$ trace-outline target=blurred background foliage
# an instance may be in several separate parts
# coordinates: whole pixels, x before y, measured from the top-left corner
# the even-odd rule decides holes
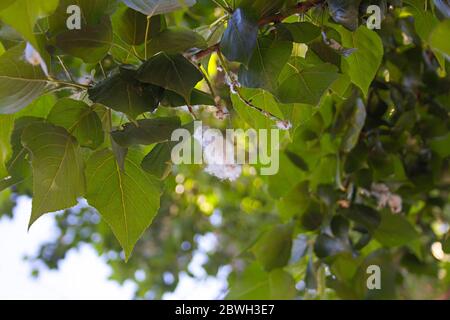
[[[120,283],[131,281],[137,284],[136,298],[160,298],[177,287],[180,274],[184,272],[194,277],[188,267],[195,253],[202,250],[199,239],[208,234],[214,245],[205,252],[208,259],[202,266],[208,275],[215,276],[221,268],[229,268],[229,289],[220,296],[235,299],[446,299],[450,297],[450,193],[449,154],[450,68],[444,54],[429,45],[430,26],[448,18],[448,1],[376,1],[384,10],[382,28],[377,32],[385,51],[375,79],[363,95],[343,74],[318,105],[301,105],[285,110],[294,127],[283,134],[279,173],[274,176],[259,176],[257,167],[245,166],[241,177],[235,181],[221,181],[207,174],[197,165],[174,166],[164,185],[160,209],[153,223],[136,245],[132,256],[126,264],[120,244],[95,210],[84,203],[55,215],[59,235],[42,246],[35,256],[27,257],[27,263],[37,267],[34,273],[37,277],[43,262],[47,268],[56,269],[67,253],[83,244],[92,245],[113,270],[111,278]],[[213,85],[230,115],[224,119],[215,108],[199,106],[196,114],[207,126],[219,128],[268,128],[267,119],[240,111],[239,103],[235,103],[216,54],[203,61]],[[308,21],[326,31],[327,37],[342,45],[333,51],[319,33],[307,44],[310,52],[302,63],[313,63],[318,59],[340,67],[345,55],[347,31],[333,20],[325,6],[318,6],[304,15],[288,17],[289,22]],[[235,1],[217,0],[198,0],[196,6],[164,14],[166,26],[181,26],[197,31],[215,45],[226,27],[217,21],[227,12],[216,3],[239,6]],[[123,40],[116,38],[116,44],[100,63],[89,64],[69,55],[63,58],[73,77],[96,83],[122,63],[134,63],[135,57],[122,53]],[[20,112],[21,116],[46,117],[57,100],[74,94],[71,90],[65,89],[45,94]],[[0,214],[11,217],[17,196],[32,194],[30,181],[0,192]],[[368,290],[366,286],[368,265],[380,265],[382,272],[382,290]],[[0,39],[6,49],[20,41],[20,35],[3,22],[0,28]],[[178,109],[160,107],[155,115],[179,115],[185,123],[190,114]],[[113,28],[120,22],[125,6],[121,3],[112,16]],[[52,62],[52,70],[63,79],[66,73],[60,63]],[[114,124],[118,126],[124,122],[122,114],[114,113]],[[211,24],[219,25],[217,35],[211,34]],[[208,85],[203,81],[196,88],[208,91]],[[239,66],[232,64],[231,71],[238,73]],[[262,30],[268,34],[274,32],[272,27]],[[370,2],[361,1],[361,11]],[[338,1],[327,1],[332,8]],[[363,13],[358,23],[365,23]],[[299,44],[294,50],[306,49]]]

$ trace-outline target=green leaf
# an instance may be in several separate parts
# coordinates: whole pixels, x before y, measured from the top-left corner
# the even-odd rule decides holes
[[[321,210],[320,204],[316,201],[310,201],[306,210],[300,217],[301,226],[303,230],[309,231],[313,231],[319,229],[324,219],[324,215]]]
[[[220,43],[220,49],[224,56],[230,61],[235,61],[243,63],[244,65],[248,65],[257,44],[258,26],[257,19],[251,15],[251,11],[247,12],[240,8],[239,7],[228,21],[228,26],[224,34]]]
[[[282,103],[301,103],[315,105],[319,103],[323,95],[338,78],[337,68],[333,65],[327,63],[312,67],[308,67],[300,69],[296,69],[294,65],[288,65],[289,71],[285,71],[289,76],[285,77],[284,81],[280,84],[278,92],[278,97]]]
[[[113,33],[110,17],[104,17],[99,24],[82,26],[81,30],[68,30],[57,35],[56,38],[56,45],[65,53],[72,56],[80,58],[87,63],[96,63],[103,59],[107,54],[111,47],[113,39]]]
[[[159,207],[160,191],[158,181],[153,177],[142,170],[139,165],[140,161],[140,156],[130,152],[125,161],[125,171],[120,170],[119,165],[116,160],[114,154],[110,151],[105,149],[94,153],[89,159],[87,163],[86,173],[87,179],[87,191],[86,198],[90,204],[97,209],[102,217],[108,224],[124,250],[127,261],[131,255],[135,244],[149,226],[157,213]]]
[[[349,76],[352,82],[362,90],[365,96],[367,95],[369,87],[376,75],[382,61],[383,53],[383,47],[382,42],[377,33],[363,26],[361,26],[353,33],[341,28],[339,29],[342,39],[342,45],[346,47],[358,49],[347,57],[342,58],[342,71]]]
[[[31,117],[46,118],[48,115],[51,109],[57,102],[57,98],[52,94],[44,94],[39,97],[26,107],[15,114],[16,119],[23,117]]]
[[[47,83],[46,77],[40,66],[34,66],[26,62],[23,58],[25,47],[23,44],[12,48],[0,56],[0,114],[9,114],[14,113],[24,108],[43,93]]]
[[[428,11],[421,1],[412,0],[406,1],[405,0],[405,4],[409,5],[414,17],[414,23],[416,31],[420,38],[427,47],[430,46],[430,40],[429,42],[430,35],[434,29],[438,26],[440,21],[434,13],[435,12]],[[434,51],[436,58],[439,62],[443,69],[445,69],[445,59],[442,54],[436,50]],[[444,1],[437,1],[442,3]]]
[[[5,9],[16,1],[17,0],[2,0],[2,3],[0,5],[0,11],[4,10]]]
[[[203,49],[207,47],[207,43],[203,37],[197,33],[189,29],[177,27],[171,27],[173,28],[168,28],[152,36],[147,43],[147,52],[148,56],[152,56],[162,51],[166,52],[168,54],[173,54],[182,53],[192,48]]]
[[[88,90],[89,98],[94,102],[102,104],[112,109],[125,113],[131,118],[135,118],[141,114],[146,112],[150,112],[156,109],[160,101],[162,93],[162,89],[148,84],[141,83],[135,79],[136,71],[130,69],[126,66],[122,66],[119,71]]]
[[[171,156],[172,148],[174,144],[171,142],[167,142],[158,144],[146,155],[141,164],[142,169],[161,180],[165,179],[170,173],[172,167]]]
[[[341,212],[345,217],[349,219],[366,228],[368,231],[373,232],[380,225],[381,221],[381,217],[379,212],[370,207],[360,204],[355,204],[348,209]]]
[[[402,216],[397,214],[392,214],[386,210],[381,210],[381,222],[379,226],[374,233],[374,238],[384,245],[390,247],[400,246],[405,245],[412,245],[419,240],[419,235],[411,223]]]
[[[295,296],[295,282],[291,275],[281,269],[276,269],[269,273],[264,272],[258,264],[254,263],[249,266],[240,274],[232,273],[229,278],[229,282],[230,290],[226,298],[229,300],[274,300],[293,299]]]
[[[276,175],[268,176],[269,190],[271,196],[275,198],[279,198],[285,196],[295,187],[306,178],[306,173],[293,164],[285,153],[280,153],[280,160],[279,171]]]
[[[260,237],[251,250],[254,254],[256,258],[263,266],[266,271],[271,271],[274,269],[284,267],[289,260],[291,254],[293,230],[293,227],[290,223],[285,225],[278,225],[267,231]]]
[[[5,165],[11,154],[12,150],[10,143],[10,139],[13,131],[14,125],[14,115],[0,115],[0,179],[8,175],[7,169]]]
[[[289,300],[294,299],[295,295],[296,295],[295,282],[292,276],[287,272],[281,269],[277,269],[270,272],[269,277],[270,298],[276,300]]]
[[[387,250],[379,249],[381,250],[376,250],[366,257],[363,262],[359,266],[358,270],[353,280],[354,288],[358,293],[359,299],[376,300],[391,300],[398,299],[398,294],[396,293],[399,275],[400,273],[400,266],[396,262],[394,254]],[[377,266],[381,269],[380,278],[380,290],[371,290],[367,288],[367,280],[368,275],[367,271],[369,266]]]
[[[446,56],[446,60],[450,60],[450,44],[448,40],[448,35],[450,31],[450,20],[443,20],[431,33],[429,39],[430,45],[436,50]]]
[[[114,30],[123,41],[130,45],[138,45],[143,44],[145,40],[145,36],[147,25],[147,16],[139,12],[126,7],[123,7],[113,15],[112,19]]]
[[[343,138],[342,143],[342,150],[347,153],[351,151],[355,147],[358,142],[360,135],[365,123],[367,114],[365,106],[362,100],[358,98],[355,102],[355,106],[354,106],[352,115],[351,115],[350,119],[347,119],[349,128],[347,130]]]
[[[81,20],[82,28],[87,25],[94,25],[100,23],[103,17],[111,15],[117,10],[117,0],[94,0],[96,1],[88,0],[59,0],[59,5],[53,14],[48,17],[50,35],[54,36],[64,31],[68,31],[67,22],[70,15],[67,11],[68,7],[72,5],[77,5],[81,10]]]
[[[231,98],[234,108],[240,117],[249,124],[252,128],[261,129],[272,128],[275,124],[273,119],[271,119],[248,105],[236,94],[232,94]],[[239,91],[246,101],[251,101],[251,104],[280,118],[284,119],[284,115],[280,109],[279,105],[273,96],[268,92],[261,89],[251,89],[243,88]]]
[[[151,58],[142,65],[138,71],[138,80],[147,83],[159,86],[177,93],[184,97],[186,101],[190,102],[191,93],[196,84],[203,78],[199,70],[181,54],[174,55],[170,55],[164,52],[161,52]]]
[[[190,101],[191,105],[203,105],[214,106],[215,102],[212,95],[194,88],[191,94]],[[163,99],[162,104],[165,106],[175,107],[179,107],[187,105],[189,103],[183,97],[178,94],[174,92],[169,90],[165,90]]]
[[[58,7],[58,0],[17,0],[8,6],[2,11],[0,13],[0,19],[4,22],[12,27],[22,35],[26,40],[32,44],[34,48],[40,48],[34,29],[36,23],[38,19],[49,15]]]
[[[447,254],[450,254],[450,236],[447,235],[442,241],[442,247],[443,251]]]
[[[193,6],[196,2],[196,0],[120,0],[124,3],[129,7],[144,14],[148,16],[152,16],[166,13],[178,10],[182,8]]]
[[[278,85],[277,81],[281,71],[288,61],[292,52],[292,42],[273,40],[266,37],[258,40],[254,53],[249,63],[248,68],[242,65],[239,71],[239,80],[242,86],[252,88],[258,88],[265,89],[272,92],[276,90]]]
[[[56,103],[48,116],[47,120],[55,125],[63,127],[71,134],[75,137],[80,145],[86,147],[93,149],[95,149],[103,143],[104,139],[104,134],[101,121],[95,110],[95,105],[90,107],[82,101],[79,101],[67,98],[63,98]]]
[[[289,32],[289,40],[298,43],[308,43],[314,40],[320,36],[321,32],[319,27],[309,22],[297,22],[293,23],[284,23],[279,26],[285,29]]]
[[[431,149],[432,150],[437,153],[440,157],[445,158],[450,156],[450,133],[445,134],[447,135],[436,137],[432,139],[431,139],[429,144]]]
[[[31,177],[32,173],[31,167],[27,159],[28,153],[26,149],[22,144],[21,138],[24,130],[31,124],[37,124],[46,121],[42,118],[26,116],[21,118],[17,119],[14,124],[14,128],[11,137],[12,155],[9,160],[7,164],[7,168],[8,172],[12,179],[10,179],[10,183],[15,184],[23,181]]]
[[[77,141],[64,129],[47,123],[31,124],[23,131],[22,138],[22,142],[25,148],[30,152],[33,171],[33,189],[32,212],[30,220],[30,226],[41,216],[46,213],[65,209],[73,206],[77,204],[77,199],[84,195],[85,187],[84,166],[79,147]]]
[[[117,131],[113,131],[111,134],[116,143],[123,147],[128,147],[134,145],[151,145],[151,144],[164,142],[170,140],[173,131],[181,127],[181,120],[177,117],[159,117],[159,118],[139,120],[137,124],[131,123],[125,124],[123,130]]]
[[[295,187],[285,196],[281,198],[277,205],[278,211],[283,221],[290,221],[294,217],[300,217],[308,210],[311,199],[311,196],[309,192],[308,185],[307,183],[301,183]]]
[[[110,141],[112,150],[117,162],[120,169],[123,173],[125,170],[125,161],[129,151],[129,148],[125,147],[123,147],[117,144],[114,139],[111,139]]]

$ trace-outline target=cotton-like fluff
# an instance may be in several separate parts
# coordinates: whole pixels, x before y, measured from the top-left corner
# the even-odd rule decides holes
[[[24,56],[25,54],[25,60],[29,63],[34,66],[36,66],[40,65],[44,73],[48,76],[48,69],[46,64],[39,53],[34,48],[30,43],[27,43],[26,46]]]
[[[223,180],[235,181],[242,175],[242,166],[234,163],[234,147],[231,142],[223,138],[223,135],[216,134],[211,134],[213,131],[208,131],[209,127],[198,127],[194,133],[194,139],[198,141],[202,147],[203,153],[203,158],[206,163],[204,170],[207,173]]]
[[[242,173],[242,166],[238,165],[219,165],[209,164],[204,168],[205,172],[218,178],[222,180],[226,180],[233,181],[237,180],[241,175]]]
[[[288,121],[285,121],[281,120],[276,122],[276,127],[281,130],[290,130],[292,128],[292,124]]]
[[[400,213],[402,210],[402,199],[399,195],[391,193],[388,187],[384,184],[379,184],[373,183],[371,189],[371,193],[378,201],[378,208],[385,208],[387,205],[393,213]]]

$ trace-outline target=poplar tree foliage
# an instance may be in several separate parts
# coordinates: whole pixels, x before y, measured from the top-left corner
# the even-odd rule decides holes
[[[31,228],[45,214],[60,211],[55,217],[61,235],[43,245],[31,262],[42,261],[53,269],[69,250],[85,243],[92,244],[113,268],[112,278],[120,282],[131,280],[137,284],[137,297],[158,297],[175,289],[181,273],[203,277],[188,267],[195,252],[207,255],[202,271],[210,276],[229,270],[228,289],[223,296],[232,299],[270,299],[319,298],[381,299],[446,297],[450,281],[449,197],[450,27],[450,6],[448,1],[325,0],[74,0],[1,0],[0,11],[0,213],[10,215],[18,195],[32,196]],[[170,135],[174,129],[190,126],[193,116],[214,128],[270,129],[282,125],[279,173],[272,176],[258,176],[258,167],[245,166],[241,178],[232,182],[221,181],[204,173],[199,165],[172,166]],[[369,290],[366,283],[370,264],[381,267],[381,290]],[[67,28],[68,6],[75,4],[81,8],[80,30]],[[367,9],[371,4],[380,7],[381,28],[373,30],[366,26],[374,21]],[[204,249],[198,239],[202,236],[215,237],[215,248]]]

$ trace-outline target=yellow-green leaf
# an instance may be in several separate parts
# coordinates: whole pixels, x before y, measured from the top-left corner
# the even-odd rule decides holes
[[[345,47],[358,49],[347,57],[342,57],[342,68],[345,74],[349,76],[352,82],[360,88],[366,96],[370,85],[374,79],[382,62],[383,52],[383,45],[381,40],[377,33],[369,29],[365,26],[360,26],[355,32],[351,32],[341,27],[339,30],[342,38],[342,45]]]
[[[17,0],[12,4],[7,7],[7,8],[0,12],[0,19],[12,27],[17,31],[29,42],[36,48],[39,48],[38,42],[34,30],[35,25],[38,19],[49,15],[54,12],[58,5],[59,0]]]

